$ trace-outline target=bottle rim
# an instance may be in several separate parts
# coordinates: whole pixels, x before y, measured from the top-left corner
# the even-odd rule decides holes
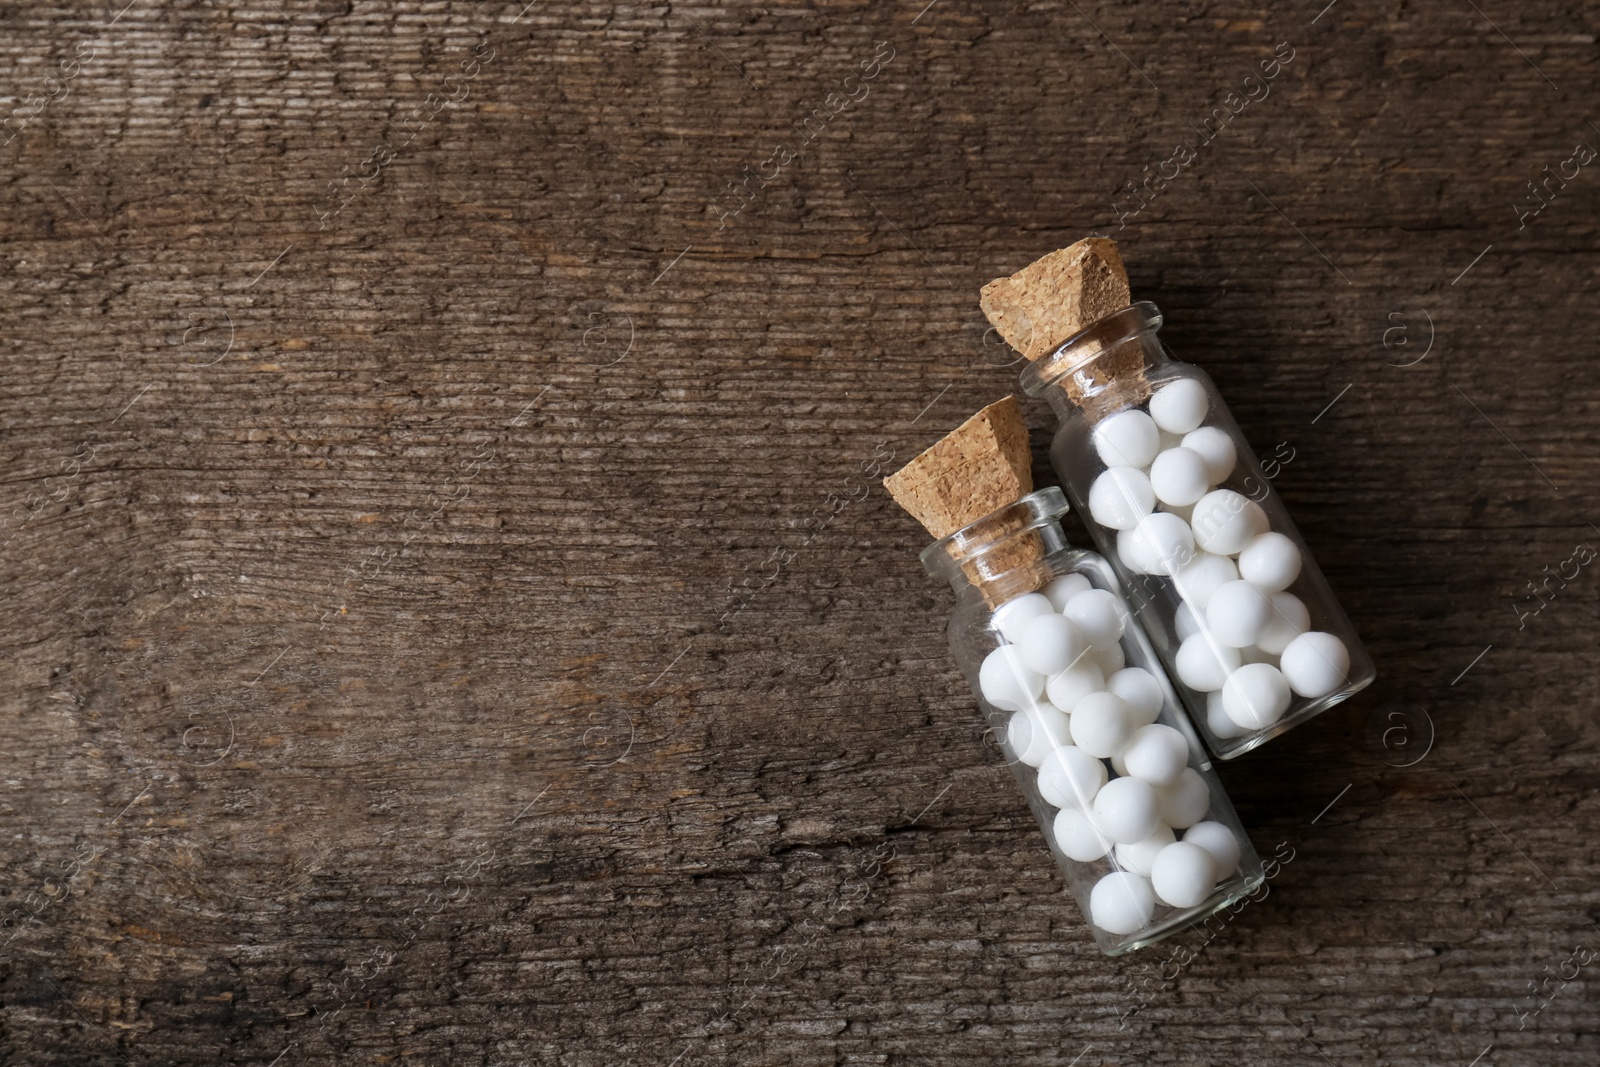
[[[1036,397],[1046,393],[1062,377],[1083,367],[1101,355],[1144,333],[1159,331],[1165,317],[1152,301],[1139,301],[1098,320],[1068,338],[1046,355],[1030,364],[1021,374],[1021,386],[1029,396]]]
[[[978,519],[927,546],[918,556],[930,576],[949,579],[962,572],[964,565],[998,546],[1026,533],[1057,522],[1071,509],[1062,490],[1059,486],[1049,486],[1037,490]]]

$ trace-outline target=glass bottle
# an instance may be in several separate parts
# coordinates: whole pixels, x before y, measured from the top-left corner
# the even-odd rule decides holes
[[[1021,383],[1030,396],[1046,396],[1061,422],[1051,448],[1052,463],[1097,545],[1110,560],[1137,615],[1209,747],[1222,760],[1238,756],[1349,697],[1375,680],[1374,666],[1210,378],[1198,367],[1173,360],[1156,335],[1163,317],[1153,303],[1140,302],[1097,321],[1024,370]]]
[[[1155,942],[1245,897],[1264,881],[1261,864],[1147,639],[1119,593],[1113,571],[1101,556],[1069,546],[1058,522],[1069,506],[1060,488],[1041,489],[934,543],[920,555],[927,572],[950,581],[957,601],[947,632],[953,651],[1101,949],[1112,956]]]

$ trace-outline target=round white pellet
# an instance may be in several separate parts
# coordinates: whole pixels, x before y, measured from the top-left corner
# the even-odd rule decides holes
[[[1166,576],[1188,564],[1195,556],[1195,542],[1190,526],[1180,517],[1166,512],[1156,512],[1141,519],[1137,527],[1128,533],[1143,545],[1135,550],[1151,568],[1148,573]]]
[[[1126,613],[1123,605],[1116,595],[1106,590],[1092,589],[1076,596],[1069,601],[1063,614],[1074,623],[1085,639],[1097,649],[1107,648],[1120,641],[1126,627]]]
[[[1180,643],[1199,632],[1201,628],[1194,610],[1186,603],[1180,603],[1174,615],[1174,628]]]
[[[1037,788],[1045,801],[1058,808],[1078,807],[1088,810],[1109,776],[1104,763],[1078,748],[1068,745],[1053,750],[1040,765],[1037,778]]]
[[[1097,453],[1107,467],[1124,466],[1143,468],[1149,466],[1159,447],[1159,431],[1153,419],[1142,410],[1126,410],[1103,420],[1095,427],[1092,436]]]
[[[1047,755],[1056,748],[1071,744],[1067,716],[1053,706],[1037,704],[1013,713],[1007,725],[1007,740],[1012,750],[1021,762],[1031,767],[1038,768]]]
[[[1217,427],[1201,427],[1185,435],[1182,440],[1182,446],[1200,454],[1206,462],[1208,480],[1212,486],[1222,483],[1233,472],[1237,457],[1237,449],[1233,439],[1227,432]]]
[[[1133,529],[1144,516],[1152,512],[1156,499],[1150,478],[1139,468],[1128,466],[1114,466],[1108,468],[1097,477],[1091,487],[1088,502],[1091,517],[1102,526],[1119,530]]]
[[[1215,884],[1215,860],[1208,851],[1198,845],[1185,842],[1175,842],[1161,850],[1154,862],[1151,873],[1152,886],[1159,899],[1174,907],[1186,908],[1198,905],[1209,896]]]
[[[1057,612],[1064,610],[1067,602],[1074,596],[1093,587],[1083,574],[1065,574],[1054,579],[1041,590]]]
[[[1022,663],[1029,668],[1047,676],[1053,675],[1069,668],[1091,647],[1088,642],[1069,619],[1052,613],[1036,616],[1028,620],[1017,646]]]
[[[1204,495],[1196,504],[1192,517],[1193,536],[1196,543],[1207,551],[1222,555],[1237,555],[1256,534],[1256,515],[1264,516],[1259,506],[1241,494],[1232,490],[1218,489]]]
[[[1130,844],[1119,844],[1115,846],[1115,861],[1122,868],[1147,878],[1151,873],[1154,862],[1160,851],[1175,841],[1176,837],[1172,829],[1164,824],[1158,824],[1156,830],[1143,840]]]
[[[1242,846],[1232,830],[1223,824],[1215,821],[1208,821],[1195,824],[1186,830],[1183,836],[1184,842],[1196,845],[1209,853],[1213,861],[1214,882],[1220,882],[1232,876],[1238,869],[1242,855]]]
[[[1192,379],[1181,379],[1172,382],[1156,391],[1150,399],[1149,408],[1152,418],[1160,429],[1169,433],[1183,435],[1195,430],[1204,420],[1210,406],[1210,401],[1204,386]]]
[[[1210,806],[1210,791],[1205,781],[1194,768],[1186,768],[1173,784],[1162,789],[1159,794],[1161,822],[1178,829],[1188,827],[1203,820]]]
[[[1101,832],[1118,844],[1130,844],[1148,837],[1161,822],[1161,798],[1154,787],[1138,778],[1122,777],[1107,782],[1096,794],[1093,806],[1093,817]]]
[[[1107,679],[1106,686],[1108,691],[1120,697],[1128,706],[1135,724],[1141,727],[1154,723],[1159,716],[1164,702],[1164,694],[1160,682],[1148,671],[1139,667],[1127,667],[1116,672]]]
[[[1136,574],[1158,574],[1161,564],[1144,538],[1135,529],[1120,531],[1117,535],[1117,556],[1126,568]]]
[[[1103,691],[1106,683],[1103,674],[1096,663],[1089,657],[1085,657],[1074,666],[1049,678],[1046,684],[1046,695],[1052,705],[1066,712],[1070,713],[1085,696]]]
[[[987,655],[980,668],[979,687],[984,698],[996,708],[1013,711],[1036,702],[1044,692],[1045,680],[1043,675],[1030,669],[1022,662],[1016,646],[1008,645],[996,648]]]
[[[1350,665],[1350,654],[1343,642],[1331,633],[1311,631],[1294,638],[1283,651],[1281,658],[1282,673],[1295,693],[1303,697],[1315,699],[1326,696],[1346,683]]]
[[[1223,707],[1228,717],[1241,726],[1254,730],[1263,729],[1277,722],[1288,708],[1291,697],[1289,684],[1279,668],[1263,663],[1244,664],[1229,676],[1222,690]]]
[[[1266,594],[1248,581],[1236,580],[1224,584],[1217,589],[1208,600],[1205,612],[1208,629],[1211,635],[1223,644],[1236,648],[1242,648],[1254,644],[1261,636],[1271,619],[1272,605]]]
[[[1175,664],[1180,681],[1190,688],[1199,692],[1209,692],[1221,689],[1228,675],[1238,668],[1242,662],[1238,649],[1219,643],[1204,632],[1198,632],[1182,641],[1175,660]]]
[[[1133,714],[1122,699],[1110,693],[1103,692],[1088,695],[1081,699],[1074,708],[1069,723],[1072,742],[1085,752],[1098,758],[1109,758],[1123,751],[1134,736]]]
[[[1054,613],[1055,609],[1048,598],[1038,593],[1030,593],[1014,598],[994,610],[991,623],[1011,643],[1019,642],[1030,620],[1040,615]]]
[[[1160,724],[1151,724],[1139,728],[1121,754],[1127,775],[1145,780],[1156,787],[1172,784],[1187,766],[1190,753],[1187,739],[1175,728]]]
[[[1103,858],[1113,848],[1113,843],[1095,828],[1090,817],[1079,809],[1069,807],[1059,810],[1052,825],[1058,848],[1071,859],[1081,862],[1091,862]]]
[[[1205,609],[1212,595],[1220,587],[1239,578],[1239,568],[1230,557],[1207,552],[1198,552],[1193,560],[1174,575],[1174,581],[1180,597],[1197,611]]]
[[[1302,563],[1302,556],[1294,541],[1284,534],[1269,531],[1254,538],[1240,553],[1238,565],[1240,576],[1265,591],[1280,591],[1288,588],[1298,576]]]
[[[1108,679],[1113,675],[1124,668],[1126,663],[1126,655],[1120,643],[1115,643],[1103,648],[1094,650],[1092,654],[1103,675]]]
[[[1105,932],[1115,935],[1131,934],[1149,923],[1154,911],[1154,893],[1148,880],[1131,872],[1114,871],[1101,878],[1090,892],[1090,918],[1094,925]]]
[[[1249,732],[1248,728],[1241,726],[1229,717],[1224,707],[1222,691],[1215,691],[1207,694],[1207,705],[1206,722],[1211,733],[1220,739],[1230,739],[1242,736]]]
[[[1153,462],[1148,481],[1156,499],[1169,506],[1182,507],[1195,504],[1210,488],[1205,460],[1196,452],[1180,446],[1160,453]]]
[[[1309,629],[1309,611],[1301,600],[1292,594],[1285,592],[1271,593],[1272,615],[1257,643],[1257,647],[1265,653],[1281,656],[1289,643]]]

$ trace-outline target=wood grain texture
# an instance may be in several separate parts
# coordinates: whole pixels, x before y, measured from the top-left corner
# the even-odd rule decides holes
[[[1598,12],[1584,4],[1321,4],[843,3],[713,6],[152,0],[93,5],[19,1],[0,10],[0,308],[4,621],[0,1059],[15,1064],[1194,1064],[1593,1065],[1600,1056],[1595,963],[1564,979],[1575,945],[1600,950],[1595,658],[1600,608],[1593,566],[1539,602],[1526,587],[1600,537],[1600,373],[1595,356],[1600,171],[1591,165],[1535,202],[1524,184],[1595,144]],[[1379,664],[1378,685],[1221,772],[1260,851],[1293,850],[1266,897],[1225,924],[1117,962],[1097,953],[943,646],[948,597],[915,563],[924,538],[875,481],[1016,382],[976,303],[981,285],[1091,231],[1118,237],[1137,294],[1162,306],[1172,349],[1211,371],[1260,453],[1294,449],[1276,483]],[[1212,142],[1193,129],[1282,43],[1294,56]],[[1183,144],[1195,157],[1135,214],[1126,188]],[[1027,407],[1042,484],[1049,412]]]

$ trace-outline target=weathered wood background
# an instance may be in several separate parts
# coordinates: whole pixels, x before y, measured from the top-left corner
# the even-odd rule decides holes
[[[1600,144],[1595,6],[1576,3],[937,3],[644,6],[152,0],[65,4],[22,0],[0,9],[0,301],[4,610],[0,1056],[15,1064],[1185,1064],[1593,1065],[1600,1057],[1597,646],[1600,401],[1596,330],[1600,166],[1565,162]],[[1293,451],[1276,482],[1380,665],[1380,683],[1351,703],[1221,770],[1260,851],[1284,857],[1268,895],[1222,927],[1113,962],[1096,952],[943,644],[948,597],[915,562],[925,539],[874,480],[1016,381],[976,307],[981,283],[1096,230],[1120,239],[1138,292],[1164,307],[1171,347],[1212,371],[1260,452]],[[1192,126],[1247,88],[1255,96],[1209,145]],[[1163,171],[1182,142],[1195,158],[1136,199],[1126,184]],[[1050,413],[1030,405],[1041,478]],[[1268,83],[1245,79],[1276,51],[1292,56]]]

